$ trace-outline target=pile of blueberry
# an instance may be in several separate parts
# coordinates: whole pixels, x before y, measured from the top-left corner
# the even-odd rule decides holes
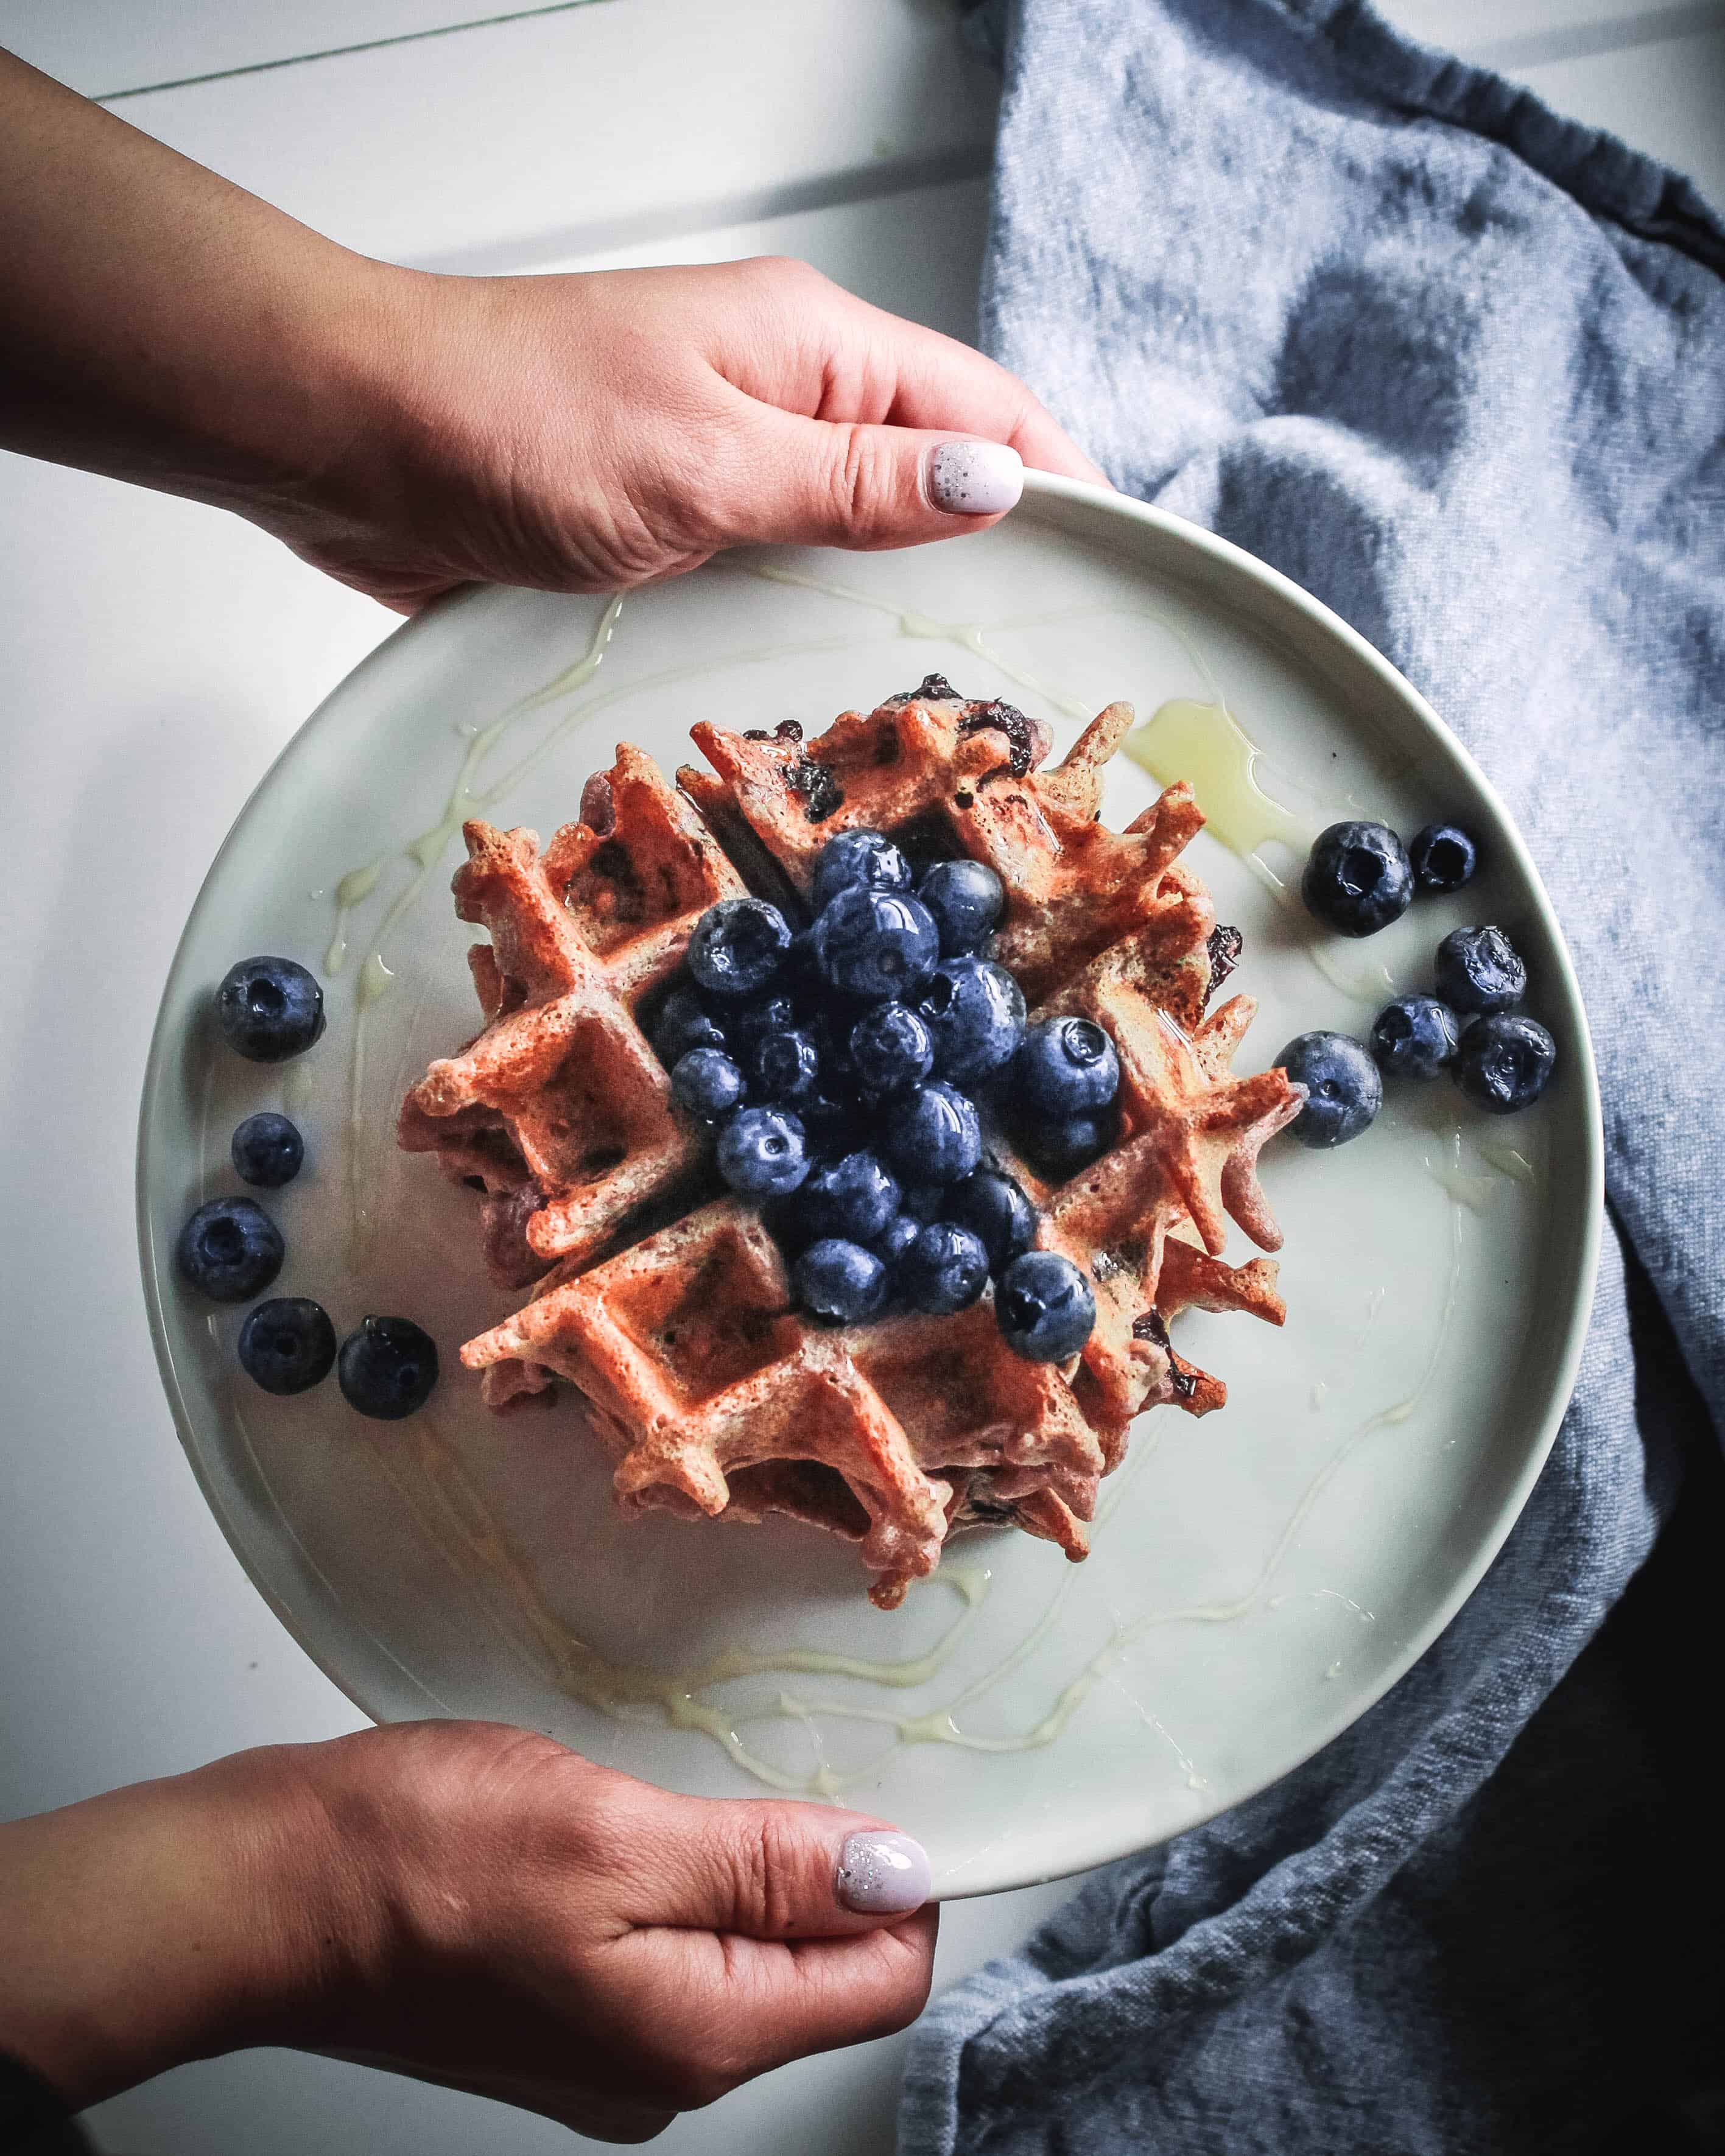
[[[244,1320],[237,1345],[240,1364],[263,1389],[278,1395],[294,1395],[320,1383],[335,1366],[341,1394],[357,1411],[374,1419],[398,1419],[423,1405],[438,1379],[436,1345],[420,1327],[404,1318],[367,1317],[339,1348],[331,1319],[316,1301],[293,1296],[259,1301]],[[216,1000],[217,1022],[228,1045],[248,1060],[275,1064],[298,1055],[314,1045],[326,1029],[321,988],[311,973],[292,960],[259,956],[237,963],[223,979]],[[216,1302],[250,1302],[274,1282],[283,1265],[286,1249],[280,1228],[253,1198],[221,1196],[198,1208],[182,1229],[176,1247],[177,1266],[189,1286]],[[233,1135],[230,1157],[239,1179],[255,1188],[282,1188],[299,1173],[305,1155],[302,1135],[288,1116],[262,1111],[244,1119]]]
[[[1120,1075],[1113,1044],[1098,1025],[1070,1016],[1027,1027],[1025,998],[1011,973],[985,954],[1005,901],[999,878],[986,865],[963,859],[937,860],[917,877],[901,849],[878,831],[850,830],[829,840],[814,866],[811,924],[795,931],[779,908],[755,896],[721,901],[702,915],[690,939],[686,975],[670,989],[652,1031],[680,1104],[713,1127],[718,1172],[734,1193],[753,1201],[788,1259],[800,1306],[821,1321],[855,1324],[898,1306],[938,1317],[973,1306],[993,1281],[996,1321],[1009,1348],[1029,1359],[1063,1362],[1081,1348],[1095,1322],[1091,1284],[1067,1258],[1032,1248],[1037,1215],[1021,1188],[984,1153],[983,1109],[1035,1131],[1038,1159],[1070,1173],[1109,1142]]]
[[[1507,1115],[1530,1106],[1543,1092],[1554,1065],[1557,1047],[1548,1029],[1518,1009],[1528,984],[1526,965],[1501,928],[1488,925],[1456,928],[1438,944],[1434,967],[1435,994],[1410,993],[1394,998],[1376,1018],[1368,1043],[1329,1030],[1305,1033],[1289,1044],[1278,1060],[1291,1081],[1307,1087],[1307,1101],[1290,1131],[1308,1146],[1327,1147],[1346,1142],[1368,1127],[1381,1107],[1384,1076],[1430,1081],[1446,1068],[1465,1097],[1487,1112]],[[1308,910],[1332,930],[1353,937],[1373,934],[1402,916],[1417,891],[1453,893],[1470,881],[1477,864],[1477,848],[1468,833],[1452,824],[1430,824],[1405,849],[1394,831],[1379,823],[1349,822],[1332,825],[1315,841],[1302,877],[1301,893]]]

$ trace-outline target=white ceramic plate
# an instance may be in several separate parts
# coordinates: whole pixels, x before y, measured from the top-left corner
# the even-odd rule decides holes
[[[1504,1539],[1544,1458],[1570,1389],[1592,1290],[1603,1187],[1597,1104],[1584,1021],[1558,927],[1520,840],[1479,773],[1418,696],[1354,634],[1283,578],[1189,525],[1087,487],[1035,480],[1021,510],[992,533],[907,553],[737,557],[625,602],[597,672],[521,707],[595,648],[601,602],[490,590],[462,596],[398,633],[342,685],[295,739],[240,817],[195,906],[165,992],[142,1103],[139,1209],[145,1281],[163,1378],[193,1466],[241,1562],[309,1653],[374,1717],[478,1715],[543,1728],[591,1755],[673,1787],[722,1796],[769,1786],[834,1793],[893,1818],[930,1845],[942,1894],[990,1892],[1076,1870],[1167,1837],[1260,1789],[1348,1726],[1410,1665],[1458,1608]],[[401,1091],[476,1022],[449,886],[461,808],[550,832],[625,736],[674,767],[698,716],[738,727],[865,708],[931,670],[1040,710],[1070,742],[1076,711],[1124,695],[1141,711],[1219,694],[1265,754],[1258,776],[1310,828],[1359,808],[1409,832],[1441,813],[1481,834],[1486,870],[1456,901],[1425,901],[1369,944],[1333,943],[1206,832],[1191,855],[1247,942],[1236,983],[1262,1004],[1238,1068],[1260,1069],[1307,1027],[1363,1030],[1387,988],[1425,985],[1435,942],[1462,919],[1502,922],[1530,961],[1532,1008],[1557,1034],[1560,1073],[1542,1104],[1512,1122],[1468,1111],[1447,1082],[1395,1096],[1371,1133],[1333,1155],[1272,1147],[1263,1179],[1283,1225],[1286,1328],[1194,1313],[1176,1342],[1230,1385],[1227,1409],[1199,1423],[1168,1408],[1142,1419],[1084,1566],[1014,1532],[973,1533],[897,1614],[873,1610],[852,1548],[803,1528],[621,1522],[577,1409],[490,1418],[455,1350],[511,1306],[484,1277],[468,1196],[392,1144]],[[212,1309],[176,1282],[172,1244],[193,1205],[236,1184],[226,1154],[233,1126],[263,1106],[285,1106],[307,1132],[308,1168],[270,1204],[290,1245],[278,1291],[316,1296],[344,1331],[369,1311],[413,1315],[439,1340],[446,1376],[425,1414],[393,1426],[355,1417],[331,1383],[295,1400],[267,1398],[237,1372],[238,1312]],[[257,951],[295,955],[326,981],[329,1032],[307,1057],[272,1071],[223,1051],[209,1022],[210,990],[233,960]],[[622,1715],[590,1704],[599,1661],[655,1673]],[[1154,796],[1153,780],[1117,758],[1104,813],[1121,824]],[[726,1654],[752,1658],[745,1673],[678,1688]],[[757,573],[764,567],[841,588],[845,597]]]

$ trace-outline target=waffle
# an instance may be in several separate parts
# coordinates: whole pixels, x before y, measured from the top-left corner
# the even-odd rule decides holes
[[[1230,1218],[1266,1250],[1281,1241],[1255,1174],[1259,1148],[1298,1112],[1301,1097],[1279,1070],[1240,1080],[1229,1068],[1255,1006],[1240,995],[1206,1014],[1214,982],[1238,946],[1219,938],[1208,893],[1178,857],[1203,821],[1189,787],[1176,783],[1122,833],[1098,822],[1101,772],[1133,720],[1128,706],[1110,705],[1058,767],[1038,770],[1048,740],[1010,706],[963,700],[934,675],[915,693],[839,719],[807,747],[795,726],[740,735],[698,723],[692,736],[713,768],[680,773],[680,803],[638,752],[621,750],[606,790],[621,834],[625,788],[649,857],[680,862],[675,906],[625,941],[594,934],[594,893],[569,881],[568,862],[597,863],[605,835],[591,821],[562,830],[542,859],[531,834],[470,825],[457,905],[490,928],[497,956],[474,961],[488,1027],[463,1055],[433,1067],[403,1109],[403,1143],[434,1145],[448,1173],[481,1183],[493,1270],[522,1240],[539,1277],[525,1306],[462,1350],[497,1408],[571,1384],[612,1455],[622,1510],[746,1520],[785,1514],[859,1542],[875,1603],[889,1609],[936,1565],[947,1535],[975,1522],[1010,1522],[1082,1558],[1100,1481],[1122,1459],[1132,1417],[1164,1402],[1200,1414],[1224,1404],[1224,1384],[1175,1354],[1167,1322],[1193,1306],[1283,1322],[1272,1262],[1229,1265],[1221,1256]],[[1081,1355],[1062,1367],[1024,1360],[1004,1345],[987,1301],[953,1317],[900,1315],[851,1327],[817,1325],[796,1312],[783,1258],[752,1206],[712,1194],[705,1141],[679,1116],[632,1016],[642,994],[674,966],[698,911],[736,885],[726,853],[762,894],[799,903],[824,842],[851,828],[885,829],[915,857],[967,853],[997,870],[1008,897],[993,953],[1017,975],[1037,1017],[1081,1012],[1112,1035],[1122,1065],[1120,1136],[1102,1157],[1064,1182],[1050,1183],[992,1132],[990,1150],[1038,1206],[1040,1245],[1065,1253],[1096,1282],[1096,1323]],[[615,1057],[603,1085],[568,1075],[580,1024]],[[593,1187],[570,1176],[598,1132],[626,1153]],[[625,1107],[640,1137],[619,1135]]]

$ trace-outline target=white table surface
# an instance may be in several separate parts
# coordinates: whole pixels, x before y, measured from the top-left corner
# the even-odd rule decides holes
[[[333,1736],[362,1719],[290,1641],[249,1587],[199,1499],[158,1389],[137,1286],[131,1212],[135,1108],[158,988],[190,900],[234,814],[289,733],[392,623],[233,518],[75,474],[0,457],[0,723],[8,757],[9,932],[0,948],[0,1080],[7,1141],[0,1158],[0,1421],[8,1458],[0,1543],[0,1810],[21,1814],[263,1741]],[[479,271],[796,253],[884,305],[967,335],[983,234],[993,89],[935,0],[593,0],[459,28],[500,9],[438,0],[0,0],[0,41],[341,240],[398,259]],[[104,2147],[139,2156],[462,2156],[568,2147],[562,2130],[491,2104],[295,2053],[258,2051],[180,2070],[91,2114]],[[1393,0],[1397,20],[1517,74],[1557,104],[1689,167],[1716,199],[1725,197],[1725,7],[1629,0]],[[886,2156],[902,2038],[791,2067],[673,2127],[659,2147],[710,2156]],[[945,1984],[1014,1943],[1069,1891],[1058,1887],[957,1905],[946,1913],[937,1980]]]

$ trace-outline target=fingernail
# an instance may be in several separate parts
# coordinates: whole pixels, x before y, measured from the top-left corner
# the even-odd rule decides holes
[[[835,1881],[838,1898],[844,1906],[857,1913],[906,1914],[918,1909],[928,1900],[932,1887],[932,1870],[928,1856],[920,1843],[901,1832],[880,1830],[854,1833],[843,1844]]]
[[[937,511],[953,515],[992,515],[1010,510],[1019,501],[1024,487],[1024,466],[1017,452],[1007,445],[978,440],[957,440],[937,444],[927,454],[925,479],[928,499]]]

